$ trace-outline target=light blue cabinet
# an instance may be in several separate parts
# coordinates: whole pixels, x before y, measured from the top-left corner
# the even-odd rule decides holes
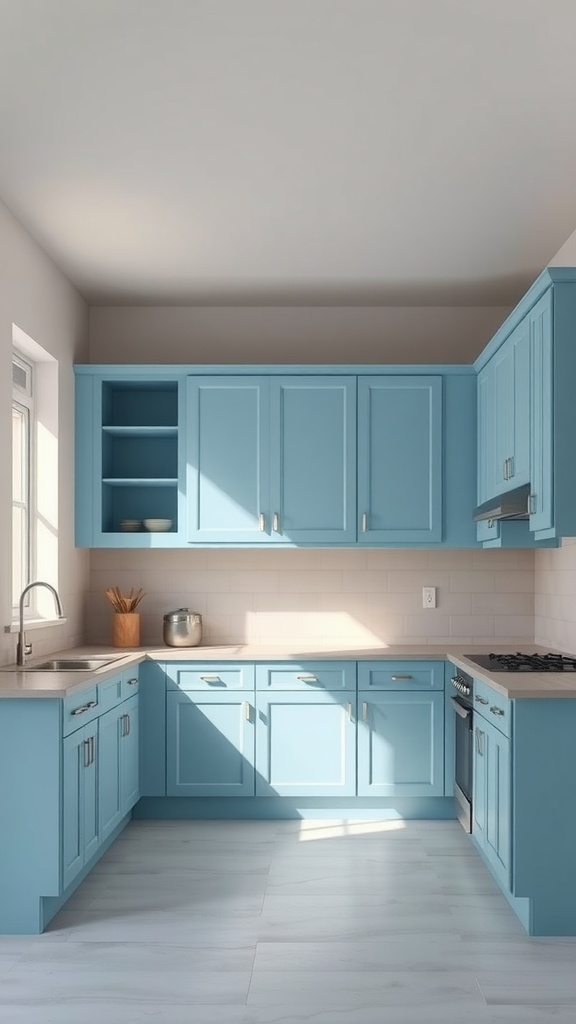
[[[358,752],[358,796],[407,797],[444,796],[444,697],[442,692],[404,691],[369,692],[359,692]]]
[[[510,740],[491,723],[475,712],[474,719],[473,808],[473,836],[484,852],[496,877],[505,889],[511,890],[511,761]]]
[[[188,391],[188,537],[191,543],[263,544],[340,543],[355,541],[355,476],[356,386],[352,377],[302,376],[286,377],[188,377]]]
[[[63,740],[62,846],[62,890],[66,889],[95,854],[100,843],[98,812],[98,719],[72,733]]]
[[[576,270],[572,268],[548,268],[539,277],[476,361],[478,397],[478,505],[519,486],[528,484],[527,515],[523,521],[478,524],[478,539],[487,546],[516,546],[555,545],[563,536],[573,536],[576,531],[576,478],[567,469],[573,461],[573,441],[576,431],[576,408],[573,395],[573,383],[576,376],[576,339],[574,333],[576,314]]]
[[[261,692],[257,694],[256,775],[256,796],[338,797],[353,796],[356,792],[356,694],[336,691],[310,692]]]
[[[364,544],[385,543],[438,543],[442,538],[443,516],[443,441],[442,378],[421,376],[359,377],[358,386],[358,494],[359,542]]]
[[[139,698],[136,694],[119,706],[110,710],[100,717],[98,725],[99,773],[98,790],[99,838],[102,842],[111,834],[122,819],[139,798],[139,747],[138,732],[139,710]]]
[[[166,695],[167,767],[166,791],[168,796],[253,796],[255,783],[254,768],[255,709],[253,695],[239,692],[209,692],[178,690],[169,690]]]

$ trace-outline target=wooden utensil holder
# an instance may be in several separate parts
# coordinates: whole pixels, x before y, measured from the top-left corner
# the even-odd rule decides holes
[[[138,612],[122,613],[117,612],[113,614],[112,627],[112,645],[115,647],[138,647],[140,643],[140,616]]]

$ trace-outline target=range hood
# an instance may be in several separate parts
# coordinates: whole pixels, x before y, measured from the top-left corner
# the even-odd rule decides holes
[[[530,485],[524,485],[494,498],[477,507],[473,512],[473,521],[494,520],[525,520],[529,519],[528,506],[528,501],[530,493]]]

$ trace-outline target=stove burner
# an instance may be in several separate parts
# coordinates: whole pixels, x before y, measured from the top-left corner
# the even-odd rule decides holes
[[[475,655],[469,656],[470,660],[483,667],[493,671],[503,671],[564,672],[576,672],[576,657],[570,657],[552,653],[540,654],[531,654],[520,652],[512,654],[503,654]]]

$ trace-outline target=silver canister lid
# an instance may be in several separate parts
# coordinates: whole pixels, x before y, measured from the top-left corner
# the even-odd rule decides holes
[[[164,617],[164,621],[169,622],[177,622],[188,621],[201,618],[200,617],[199,613],[191,611],[187,608],[180,608],[165,614]]]

